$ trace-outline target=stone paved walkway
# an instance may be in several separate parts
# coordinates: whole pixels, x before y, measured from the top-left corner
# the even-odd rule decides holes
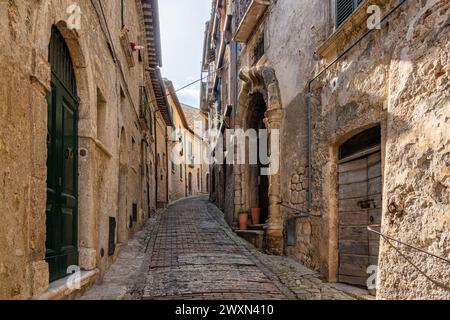
[[[102,284],[97,285],[86,293],[81,299],[196,299],[258,300],[283,299],[351,299],[351,297],[333,288],[319,279],[318,274],[310,270],[288,257],[269,256],[259,252],[233,232],[224,221],[222,213],[205,198],[188,198],[175,203],[164,212],[151,220],[147,225],[120,254],[118,260],[107,274]],[[129,258],[135,259],[130,264]]]

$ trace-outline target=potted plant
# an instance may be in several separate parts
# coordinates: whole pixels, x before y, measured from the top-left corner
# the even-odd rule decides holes
[[[252,208],[251,211],[252,222],[254,225],[258,225],[260,222],[260,217],[261,209],[259,208]]]
[[[244,208],[240,208],[238,212],[239,224],[240,230],[247,230],[248,224],[248,212]]]

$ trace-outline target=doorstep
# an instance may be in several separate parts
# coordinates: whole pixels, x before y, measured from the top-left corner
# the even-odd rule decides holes
[[[33,300],[58,300],[71,298],[72,295],[82,292],[93,284],[97,278],[100,270],[96,269],[91,271],[81,271],[81,279],[80,277],[81,285],[81,289],[69,288],[67,283],[70,276],[64,278],[50,283],[49,288],[47,291],[33,298]]]
[[[236,230],[235,232],[237,235],[253,245],[258,251],[263,252],[264,252],[264,238],[265,232],[261,230]]]
[[[262,231],[266,229],[266,225],[264,224],[250,224],[252,225],[248,225],[248,229],[251,230],[258,230]]]
[[[373,294],[372,296],[369,291],[361,288],[341,283],[331,283],[330,286],[335,289],[345,293],[354,298],[358,300],[376,300],[376,298]]]

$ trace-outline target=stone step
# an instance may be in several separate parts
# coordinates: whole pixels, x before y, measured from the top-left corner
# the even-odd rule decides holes
[[[252,224],[248,226],[249,230],[257,230],[264,231],[264,230],[266,226],[265,224]]]
[[[258,250],[262,252],[264,251],[264,236],[265,232],[261,230],[236,230],[236,234],[240,237],[249,242]]]

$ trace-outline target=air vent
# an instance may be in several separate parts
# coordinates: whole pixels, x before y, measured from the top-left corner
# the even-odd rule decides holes
[[[108,254],[109,256],[113,256],[115,252],[116,245],[115,241],[116,225],[116,219],[113,217],[109,217],[109,229],[108,248]]]

